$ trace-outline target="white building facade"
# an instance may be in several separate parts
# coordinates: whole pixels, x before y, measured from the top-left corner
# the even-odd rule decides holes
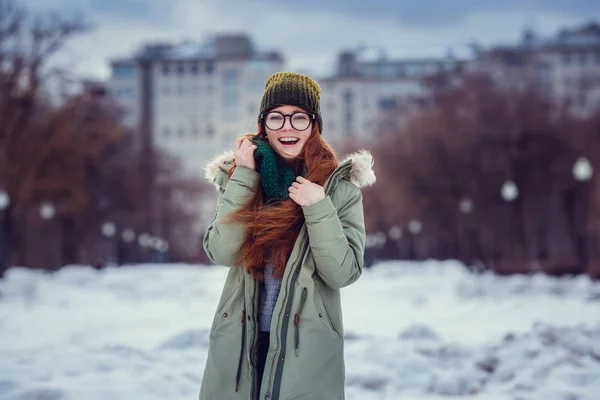
[[[176,156],[181,162],[187,176],[202,177],[206,162],[216,154],[232,148],[236,137],[246,132],[255,131],[260,101],[266,80],[272,73],[282,70],[284,63],[282,56],[276,52],[258,52],[248,37],[243,36],[218,36],[202,44],[188,42],[177,45],[148,45],[131,57],[112,61],[112,75],[108,86],[125,111],[124,122],[149,140],[154,148]]]
[[[559,101],[568,101],[573,107],[574,111],[585,113],[600,107],[600,23],[591,23],[581,26],[562,30],[553,37],[539,37],[531,31],[525,31],[521,43],[505,46],[499,46],[479,51],[473,64],[473,68],[492,72],[500,80],[510,76],[533,77]]]
[[[458,68],[462,63],[450,57],[443,59],[390,59],[383,57],[376,60],[364,60],[358,52],[344,52],[339,55],[337,70],[333,76],[318,81],[322,87],[322,110],[324,121],[324,133],[328,139],[336,143],[349,139],[363,144],[369,142],[380,128],[380,119],[384,112],[417,105],[425,101],[427,90],[423,80],[428,76]]]

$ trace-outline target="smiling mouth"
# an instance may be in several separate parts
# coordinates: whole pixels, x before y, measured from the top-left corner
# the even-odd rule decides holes
[[[289,137],[291,138],[281,138],[277,140],[283,145],[286,146],[292,146],[298,143],[299,141],[299,139],[297,138],[293,138]]]

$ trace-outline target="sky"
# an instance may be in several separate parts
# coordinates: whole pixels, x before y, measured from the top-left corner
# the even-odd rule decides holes
[[[476,42],[484,46],[513,43],[519,41],[524,28],[531,28],[541,35],[553,35],[561,28],[585,23],[595,18],[600,21],[600,6],[594,0],[486,0],[464,0],[456,1],[434,0],[255,0],[23,0],[27,7],[34,13],[52,11],[77,12],[95,27],[91,32],[70,42],[59,61],[72,67],[79,76],[101,79],[109,77],[109,60],[129,55],[142,44],[149,41],[168,41],[176,43],[185,40],[204,41],[208,37],[217,33],[248,33],[259,50],[279,50],[285,56],[287,69],[321,75],[329,74],[340,51],[365,46],[374,50],[383,50],[391,57],[445,57],[451,50],[455,56],[464,57],[470,55],[470,45]]]

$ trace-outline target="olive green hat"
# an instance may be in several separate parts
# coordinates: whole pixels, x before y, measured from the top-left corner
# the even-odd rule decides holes
[[[287,105],[291,105],[299,107],[311,114],[314,114],[319,127],[319,131],[323,132],[323,123],[320,108],[320,99],[321,89],[318,83],[307,75],[290,72],[278,72],[269,77],[265,85],[265,90],[262,98],[259,115],[259,120],[263,114],[278,106]]]

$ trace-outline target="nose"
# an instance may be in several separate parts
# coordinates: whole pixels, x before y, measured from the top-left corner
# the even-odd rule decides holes
[[[294,130],[291,123],[291,116],[285,116],[284,119],[284,126],[280,129],[286,131],[290,130]]]

